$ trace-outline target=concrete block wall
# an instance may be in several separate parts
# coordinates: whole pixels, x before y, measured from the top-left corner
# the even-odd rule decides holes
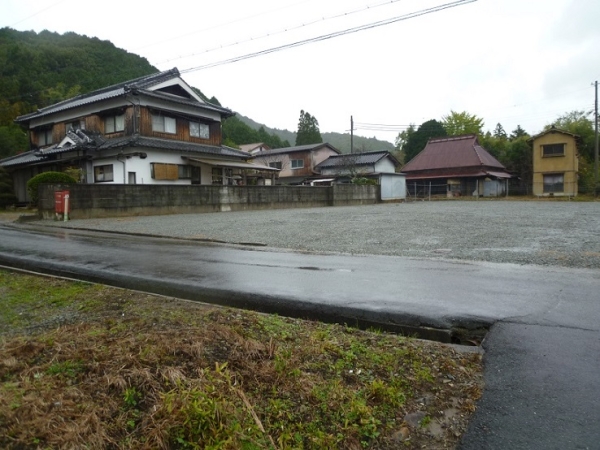
[[[38,213],[42,219],[55,219],[55,191],[69,190],[70,219],[78,219],[125,216],[194,213],[232,211],[257,209],[298,208],[369,204],[377,203],[379,199],[379,186],[336,185],[327,187],[291,186],[217,186],[195,185],[158,185],[76,184],[72,185],[44,184],[39,187]]]

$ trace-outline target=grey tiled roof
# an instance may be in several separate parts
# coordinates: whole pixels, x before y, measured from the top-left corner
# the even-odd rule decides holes
[[[248,153],[225,146],[213,146],[173,140],[139,136],[140,137],[132,137],[118,138],[109,140],[98,148],[100,150],[123,147],[147,147],[152,148],[203,154],[209,154],[223,156],[230,156],[248,159]]]
[[[225,156],[239,158],[245,160],[249,158],[248,153],[226,146],[212,146],[172,140],[149,137],[137,136],[128,136],[111,139],[105,139],[100,135],[95,136],[90,133],[90,141],[82,140],[74,145],[66,146],[59,148],[56,146],[50,147],[40,150],[35,150],[15,156],[0,160],[0,166],[8,167],[46,161],[50,160],[49,156],[81,149],[86,149],[92,151],[98,151],[130,147],[144,147],[179,152],[192,153],[202,155]]]
[[[162,94],[148,90],[150,88],[160,83],[179,77],[179,71],[175,68],[166,71],[142,77],[117,84],[77,96],[44,108],[32,113],[17,117],[14,122],[21,123],[25,123],[32,119],[42,117],[54,113],[90,104],[96,102],[118,97],[135,90],[144,95],[159,97],[178,103],[183,103],[203,108],[220,112],[225,115],[233,115],[233,112],[228,109],[207,103],[201,103],[180,99],[175,96]]]
[[[37,151],[33,150],[26,152],[7,158],[0,160],[0,166],[7,167],[15,166],[25,164],[35,163],[36,162],[42,161],[46,158],[37,156],[36,157]]]
[[[331,145],[327,143],[321,143],[317,144],[314,144],[299,146],[280,148],[257,153],[253,157],[262,157],[271,155],[282,154],[305,151],[314,151],[319,149],[323,147],[327,147],[336,152],[341,153],[338,149]]]
[[[375,151],[371,152],[346,154],[331,156],[316,166],[319,169],[325,168],[344,167],[350,164],[355,165],[372,165],[386,157],[390,157],[393,161],[399,165],[398,161],[387,151]]]

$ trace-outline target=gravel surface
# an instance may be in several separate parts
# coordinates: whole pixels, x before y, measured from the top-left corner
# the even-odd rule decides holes
[[[354,254],[370,254],[486,261],[492,262],[587,268],[600,268],[600,202],[538,201],[483,201],[452,201],[381,204],[368,206],[254,211],[180,215],[79,220],[64,222],[45,221],[40,223],[53,226],[115,231],[221,241],[232,243],[251,243],[272,247],[315,252],[332,252]]]

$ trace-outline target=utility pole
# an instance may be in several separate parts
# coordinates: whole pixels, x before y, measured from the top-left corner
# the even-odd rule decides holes
[[[353,153],[353,116],[351,116],[351,130],[350,128],[351,133],[350,140],[351,140],[350,145],[351,143],[350,152],[351,153]]]
[[[595,159],[594,168],[595,190],[595,194],[597,193],[600,186],[599,183],[599,146],[598,123],[599,118],[598,113],[598,81],[595,81],[595,111],[594,115],[595,133],[595,144],[594,149]]]

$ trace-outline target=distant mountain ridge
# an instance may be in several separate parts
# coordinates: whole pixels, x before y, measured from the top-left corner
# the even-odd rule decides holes
[[[353,143],[355,152],[382,151],[380,150],[391,151],[395,150],[394,144],[387,141],[378,140],[374,137],[370,138],[354,135]],[[288,130],[283,130],[266,126],[238,113],[237,116],[241,121],[253,129],[258,130],[262,125],[267,133],[277,135],[283,140],[287,140],[292,146],[295,143],[296,133]],[[351,137],[349,133],[321,132],[322,140],[328,143],[335,147],[344,153],[350,153]]]

